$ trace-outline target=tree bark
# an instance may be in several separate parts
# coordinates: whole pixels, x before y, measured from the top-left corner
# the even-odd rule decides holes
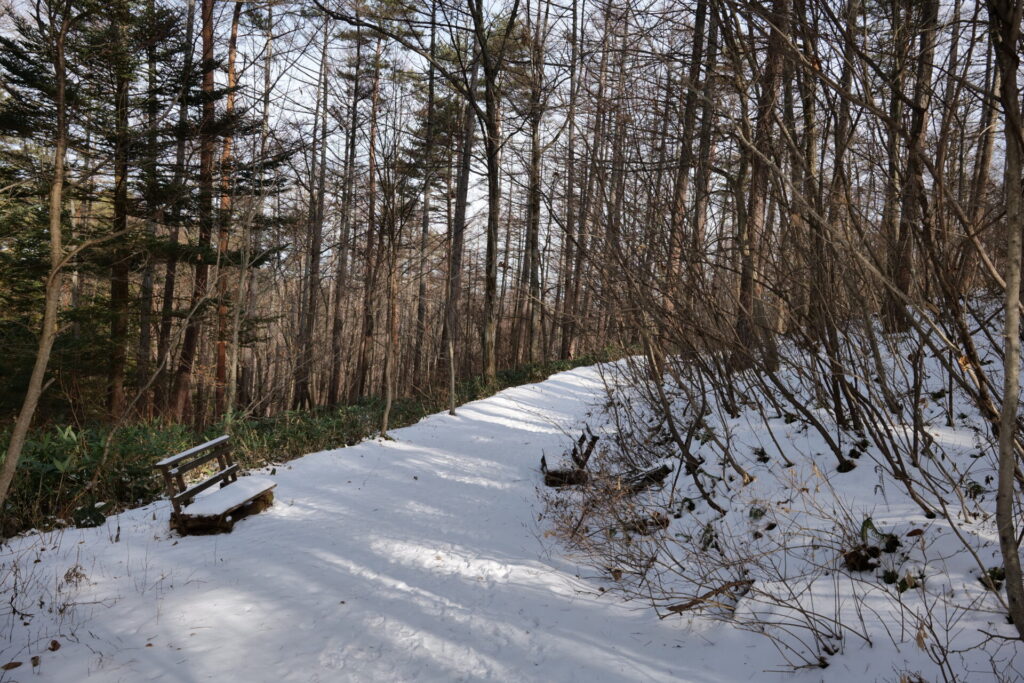
[[[691,169],[694,165],[693,152],[693,141],[697,110],[701,71],[704,58],[704,45],[708,7],[708,0],[698,0],[694,25],[694,35],[687,76],[683,89],[686,94],[682,104],[682,125],[679,139],[680,149],[676,172],[673,200],[670,217],[669,252],[667,261],[665,290],[670,304],[678,299],[679,280],[683,270],[680,261],[683,257],[686,207],[689,195]],[[693,262],[695,255],[691,253],[686,258],[686,262]]]
[[[161,318],[157,346],[157,362],[162,371],[174,380],[169,370],[172,361],[171,336],[174,314],[180,228],[186,196],[184,191],[188,113],[187,93],[188,81],[191,77],[194,34],[194,16],[195,0],[187,0],[186,8],[185,52],[183,70],[183,76],[185,80],[178,95],[178,128],[172,186],[174,194],[170,233],[168,237],[169,254],[165,269],[165,276],[161,307]],[[160,392],[159,406],[173,413],[175,409],[171,383],[166,390]]]
[[[155,240],[157,223],[161,221],[163,209],[159,204],[158,191],[158,130],[159,102],[156,91],[157,86],[156,41],[151,39],[146,46],[147,67],[146,146],[145,166],[143,170],[146,202],[148,213],[145,228],[147,239]],[[136,354],[135,388],[142,393],[139,413],[145,419],[152,418],[154,405],[152,392],[145,388],[150,381],[153,328],[153,283],[154,267],[151,259],[147,259],[141,278],[139,309],[140,330]],[[151,27],[155,19],[154,0],[147,0],[146,6],[147,20]]]
[[[504,43],[496,52],[494,43],[498,42],[487,26],[485,19],[485,5],[483,0],[468,0],[484,75],[484,91],[485,101],[483,125],[487,174],[487,215],[483,328],[482,332],[483,374],[487,382],[493,382],[496,376],[497,363],[496,352],[498,301],[497,291],[498,245],[501,193],[500,178],[501,130],[500,121],[501,101],[498,82],[503,66],[505,51]],[[504,36],[510,36],[513,30],[518,12],[519,0],[515,0],[504,24]]]
[[[423,349],[427,332],[426,318],[427,306],[426,259],[431,219],[431,194],[434,177],[436,173],[434,156],[435,144],[435,123],[434,119],[435,103],[435,68],[433,63],[436,47],[436,0],[431,3],[430,63],[429,67],[426,118],[426,135],[423,154],[425,162],[424,167],[421,226],[419,251],[416,323],[417,336],[414,344],[412,377],[414,386],[420,388],[429,374],[422,369],[424,354]]]
[[[348,128],[346,132],[344,176],[340,222],[340,236],[336,259],[334,308],[331,332],[331,367],[328,388],[328,405],[336,405],[342,398],[344,322],[344,297],[347,289],[349,277],[349,256],[354,205],[354,190],[356,141],[362,62],[362,40],[360,29],[356,28],[356,49],[349,115]]]
[[[465,235],[469,180],[474,133],[474,115],[471,102],[467,99],[462,110],[462,130],[456,186],[456,196],[449,251],[448,276],[448,289],[446,305],[445,325],[442,334],[442,348],[447,358],[448,375],[449,413],[455,416],[456,396],[456,379],[455,348],[458,331],[458,308],[462,285],[462,263]],[[469,81],[469,91],[473,93],[477,84],[477,68],[475,58]]]
[[[886,276],[889,281],[886,295],[883,321],[888,332],[902,332],[909,328],[904,300],[910,295],[914,269],[913,236],[926,227],[927,201],[924,185],[925,146],[932,90],[931,80],[935,54],[935,37],[938,18],[938,0],[927,0],[921,5],[920,40],[915,80],[910,134],[908,142],[908,158],[901,200],[900,219],[895,241],[889,254]]]
[[[370,367],[370,355],[375,329],[375,313],[373,309],[374,290],[377,280],[377,274],[382,256],[382,245],[383,235],[377,223],[376,205],[377,144],[380,85],[380,72],[383,42],[378,36],[375,50],[368,151],[367,226],[362,314],[362,325],[355,380],[351,388],[350,401],[354,402],[364,396]]]
[[[323,215],[325,199],[327,119],[328,99],[328,69],[329,19],[324,17],[323,41],[318,82],[311,164],[309,217],[308,222],[308,245],[306,276],[306,289],[300,322],[299,357],[295,371],[295,379],[292,409],[310,408],[313,404],[310,385],[313,363],[313,349],[315,324],[320,293],[320,265],[323,231]]]
[[[1003,556],[1009,614],[1020,636],[1024,640],[1024,588],[1014,514],[1015,494],[1015,474],[1017,462],[1016,434],[1020,401],[1019,375],[1021,370],[1020,317],[1020,303],[1022,240],[1024,233],[1024,187],[1021,173],[1024,162],[1024,133],[1018,84],[1020,64],[1019,44],[1024,5],[1020,0],[989,0],[989,13],[1002,82],[1001,99],[1004,116],[1004,133],[1006,145],[1006,162],[1004,182],[1007,240],[1003,371],[1004,381],[999,427],[999,473],[997,486],[996,517],[1000,547]]]
[[[213,219],[213,164],[215,140],[214,124],[215,116],[214,85],[213,12],[214,0],[202,0],[201,10],[202,62],[203,73],[202,84],[203,102],[200,132],[199,219],[199,231],[198,246],[200,254],[194,269],[194,283],[188,320],[185,331],[181,354],[172,392],[174,418],[179,422],[184,420],[188,404],[193,366],[198,347],[202,316],[200,309],[204,305],[207,293],[208,266],[205,254],[211,246]]]
[[[571,13],[569,81],[569,99],[567,117],[567,149],[565,193],[565,230],[563,252],[563,270],[561,278],[562,298],[559,358],[568,360],[572,354],[572,332],[575,315],[577,289],[574,284],[574,266],[577,235],[576,230],[576,118],[578,94],[578,71],[579,53],[577,39],[579,17],[577,0],[572,0]]]
[[[218,417],[233,409],[226,401],[229,329],[228,320],[229,304],[229,290],[225,257],[229,249],[230,228],[232,221],[233,129],[229,128],[224,137],[221,156],[221,191],[219,216],[217,289],[218,293],[215,398],[215,412]],[[236,3],[233,9],[228,47],[227,86],[228,90],[225,103],[225,114],[230,126],[234,113],[235,103],[237,40],[242,3]]]
[[[110,421],[117,422],[125,409],[125,386],[127,358],[129,303],[130,294],[129,283],[131,252],[121,239],[111,250],[112,261],[110,274],[110,330],[111,344],[108,386],[108,413]],[[111,7],[119,44],[114,52],[117,67],[114,86],[114,105],[115,119],[113,163],[114,176],[112,232],[123,234],[127,233],[128,217],[129,98],[130,76],[127,63],[128,57],[124,45],[126,40],[123,14],[129,10],[123,5]]]
[[[790,0],[774,0],[771,6],[770,19],[771,26],[757,106],[756,123],[752,145],[755,151],[752,155],[747,211],[742,221],[738,238],[740,258],[740,282],[736,329],[737,347],[731,359],[732,368],[739,369],[750,367],[753,362],[753,349],[764,337],[763,320],[759,319],[760,293],[758,252],[765,232],[770,164],[762,155],[771,156],[775,111],[783,66],[783,59],[790,12]]]

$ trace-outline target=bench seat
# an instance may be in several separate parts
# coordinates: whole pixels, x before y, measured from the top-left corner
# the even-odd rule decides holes
[[[266,477],[252,476],[241,477],[231,485],[202,494],[196,497],[192,503],[182,508],[182,514],[192,516],[217,516],[229,513],[276,487],[276,483]]]
[[[181,508],[180,512],[172,513],[171,525],[183,535],[193,535],[230,532],[238,520],[262,511],[273,503],[273,493],[276,483],[264,477],[253,476],[240,478],[228,486],[198,495],[192,503]]]

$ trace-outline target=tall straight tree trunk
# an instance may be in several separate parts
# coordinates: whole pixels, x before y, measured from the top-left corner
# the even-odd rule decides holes
[[[734,368],[749,367],[753,362],[752,352],[759,339],[763,339],[763,321],[759,320],[760,296],[758,249],[764,238],[770,168],[769,163],[761,155],[771,156],[774,117],[783,67],[783,60],[790,13],[790,0],[773,0],[770,13],[770,33],[757,103],[756,124],[752,143],[757,153],[752,155],[748,207],[739,233],[740,271],[740,282],[736,329],[737,348],[730,362]]]
[[[229,287],[225,257],[229,248],[230,227],[232,220],[233,130],[229,128],[224,137],[221,156],[221,191],[219,216],[217,290],[218,294],[215,396],[215,411],[217,416],[222,416],[233,408],[226,403],[226,395],[229,333],[228,312]],[[231,119],[234,115],[235,103],[237,39],[242,3],[235,3],[232,15],[228,49],[227,82],[228,91],[225,103],[225,115],[232,126]]]
[[[666,276],[665,290],[669,295],[669,302],[678,300],[677,291],[683,268],[680,262],[683,257],[686,207],[689,198],[690,174],[694,164],[693,155],[693,141],[698,103],[698,91],[700,87],[700,77],[704,55],[704,45],[708,7],[708,0],[698,0],[694,25],[694,34],[689,67],[683,89],[686,94],[682,104],[682,125],[679,139],[680,149],[676,172],[673,200],[670,217],[669,248]],[[690,253],[685,259],[690,263],[696,255]]]
[[[545,3],[538,1],[536,16],[533,20],[533,33],[530,46],[531,76],[527,119],[529,123],[530,139],[530,154],[527,196],[527,210],[526,231],[520,287],[522,294],[518,323],[522,329],[517,341],[523,357],[515,360],[536,361],[536,339],[539,329],[539,318],[541,307],[539,235],[540,222],[542,170],[541,165],[541,126],[544,114],[544,105],[542,101],[544,81],[544,54],[546,30],[546,14],[542,12]]]
[[[976,273],[977,249],[971,237],[971,233],[977,234],[981,230],[986,208],[985,193],[989,178],[997,131],[994,124],[1001,96],[1001,81],[997,59],[996,66],[992,64],[991,49],[987,56],[987,71],[991,73],[990,96],[985,98],[982,117],[979,127],[980,132],[979,149],[976,156],[968,203],[970,221],[962,238],[955,282],[956,292],[969,292],[972,288],[972,281]]]
[[[485,152],[487,175],[487,220],[486,233],[484,303],[482,341],[483,363],[483,374],[487,381],[492,381],[496,376],[497,296],[498,247],[500,216],[501,189],[500,184],[500,127],[498,117],[499,100],[495,92],[496,86],[485,85],[485,99],[487,111],[484,128],[485,132]],[[496,75],[485,75],[485,82],[489,83]]]
[[[168,237],[169,253],[166,265],[157,348],[157,361],[160,371],[173,379],[173,375],[169,371],[171,363],[171,335],[174,315],[178,244],[184,205],[186,201],[185,182],[186,142],[188,118],[187,81],[178,94],[178,105],[177,136],[172,187],[174,194],[170,233]],[[195,0],[187,0],[186,10],[185,50],[183,72],[186,79],[191,79],[194,32]],[[159,392],[159,407],[173,412],[175,407],[169,382],[166,390]]]
[[[356,28],[356,53],[345,150],[344,182],[342,197],[340,236],[336,262],[334,308],[331,332],[331,367],[328,388],[328,405],[336,405],[341,399],[342,380],[344,364],[343,353],[344,331],[344,301],[348,285],[348,269],[354,197],[356,138],[358,123],[358,106],[360,99],[360,77],[362,65],[362,43],[360,31]]]
[[[427,250],[431,219],[431,194],[434,177],[436,173],[434,155],[435,141],[434,120],[435,98],[435,69],[434,62],[436,46],[436,0],[431,1],[431,25],[429,53],[431,58],[429,67],[426,118],[427,123],[423,154],[425,161],[423,184],[422,215],[419,251],[417,305],[416,337],[413,354],[413,386],[418,388],[425,384],[428,373],[423,370],[422,365],[424,358],[423,349],[427,332],[427,295],[426,272]]]
[[[914,269],[913,237],[923,228],[927,211],[927,200],[924,184],[925,148],[932,89],[931,80],[935,54],[935,38],[938,20],[938,0],[925,0],[920,5],[921,17],[919,25],[919,48],[913,98],[911,128],[908,143],[908,157],[901,201],[900,219],[895,242],[888,256],[886,276],[889,281],[885,303],[884,320],[886,330],[892,332],[905,331],[909,326],[904,299],[910,295]]]
[[[688,260],[692,270],[691,276],[695,287],[703,272],[701,261],[704,252],[707,216],[710,194],[713,120],[715,115],[713,96],[714,90],[713,75],[718,55],[718,12],[712,11],[709,18],[709,32],[707,41],[706,68],[703,82],[698,151],[695,175],[695,185],[694,214],[690,248],[691,256]]]
[[[320,286],[320,264],[323,228],[323,216],[326,170],[326,133],[327,129],[329,20],[324,17],[323,42],[315,114],[319,128],[319,140],[316,139],[318,129],[315,124],[311,164],[309,221],[306,290],[304,297],[303,315],[300,322],[299,357],[295,374],[295,382],[292,409],[311,408],[313,404],[310,386],[313,362],[313,345]]]
[[[373,303],[378,268],[382,257],[382,234],[377,222],[376,202],[377,146],[380,82],[380,71],[383,46],[382,38],[377,37],[375,50],[369,137],[368,170],[368,185],[367,198],[368,204],[364,287],[362,309],[362,325],[355,379],[351,387],[350,401],[354,402],[365,394],[370,365],[370,355],[375,329],[375,318]]]
[[[444,328],[442,332],[442,348],[447,357],[449,400],[449,413],[454,415],[457,399],[455,390],[457,371],[455,359],[455,348],[458,331],[458,308],[462,285],[462,262],[464,246],[469,182],[474,132],[474,115],[471,103],[468,98],[462,109],[462,129],[456,185],[456,193],[449,251],[448,278],[448,287]],[[474,58],[469,88],[471,93],[477,86],[477,66]]]
[[[173,415],[178,422],[183,421],[187,411],[193,367],[198,347],[201,328],[201,311],[207,295],[208,266],[205,255],[211,245],[213,222],[213,168],[215,141],[214,122],[215,116],[214,77],[213,14],[214,0],[202,0],[201,9],[202,60],[203,76],[202,81],[203,105],[199,132],[200,144],[200,164],[198,205],[199,213],[199,228],[198,247],[201,253],[194,269],[194,282],[190,308],[181,353],[172,391],[173,401]]]
[[[595,98],[595,110],[590,146],[590,156],[580,200],[579,223],[576,234],[575,260],[572,267],[572,289],[573,315],[567,318],[566,339],[562,340],[567,359],[575,355],[581,321],[589,307],[590,288],[583,290],[583,278],[589,254],[590,231],[596,204],[594,191],[604,147],[608,102],[606,97],[607,67],[610,50],[608,44],[609,32],[606,27],[600,48],[601,56],[598,69],[598,80]],[[604,25],[608,25],[611,13],[610,2],[604,15]]]
[[[395,396],[395,382],[399,348],[397,299],[398,281],[398,249],[400,237],[397,233],[398,227],[394,224],[395,218],[394,212],[391,213],[388,229],[387,244],[387,322],[385,352],[383,373],[384,377],[385,403],[382,415],[381,436],[387,438],[391,411]]]
[[[155,240],[157,223],[161,221],[163,210],[159,205],[157,168],[158,158],[158,129],[159,103],[156,90],[156,41],[151,40],[146,45],[147,81],[146,122],[146,152],[144,174],[144,190],[148,214],[145,226],[146,236],[151,240]],[[139,412],[144,419],[153,417],[153,392],[144,390],[149,380],[151,366],[153,319],[153,283],[154,267],[151,260],[147,259],[141,278],[139,307],[140,329],[136,355],[135,388],[144,394],[140,398],[142,402]],[[151,26],[155,19],[154,0],[147,0],[146,9],[147,20]]]
[[[570,358],[572,353],[572,328],[576,313],[576,289],[573,278],[574,258],[577,236],[576,229],[576,115],[578,95],[578,47],[577,43],[578,21],[578,0],[572,0],[571,13],[569,81],[569,99],[567,117],[567,147],[565,197],[565,209],[566,213],[563,255],[561,324],[559,358],[564,359]]]
[[[1024,128],[1018,84],[1021,56],[1019,46],[1024,9],[1022,0],[988,0],[992,34],[1001,76],[1001,100],[1004,117],[1004,132],[1006,148],[1005,176],[1007,248],[1005,282],[1004,323],[1003,392],[999,428],[999,461],[996,506],[996,517],[1000,547],[1004,563],[1009,614],[1020,636],[1024,640],[1024,577],[1021,570],[1020,549],[1014,519],[1015,487],[1015,473],[1018,461],[1016,437],[1020,399],[1019,373],[1021,369],[1020,310],[1022,239],[1024,235],[1024,179],[1021,174],[1024,163]]]
[[[246,385],[248,366],[242,369],[241,378],[239,372],[241,354],[240,341],[243,312],[248,306],[246,300],[251,294],[248,277],[253,239],[251,225],[262,215],[266,192],[264,186],[266,178],[262,165],[258,174],[258,196],[254,206],[242,225],[240,269],[233,313],[227,377],[226,413],[229,420],[239,404],[238,397],[242,393],[243,403],[248,403],[248,391],[242,391],[239,384]],[[261,165],[267,156],[269,133],[270,97],[272,84],[271,68],[274,51],[273,32],[274,26],[273,5],[269,4],[267,8],[263,62],[263,84],[259,150]]]
[[[498,80],[502,71],[505,47],[502,42],[496,53],[494,43],[498,43],[485,21],[485,5],[483,0],[470,0],[469,5],[484,75],[484,90],[485,102],[484,111],[485,153],[487,173],[487,215],[483,328],[482,332],[483,370],[485,379],[489,382],[494,382],[497,367],[496,350],[498,303],[497,279],[498,261],[498,236],[500,220],[501,187],[500,183],[501,151],[500,97]],[[504,36],[511,35],[518,14],[519,0],[515,0],[504,25]]]
[[[25,396],[12,429],[4,460],[0,469],[0,510],[4,506],[35,412],[44,389],[44,380],[54,342],[58,332],[58,319],[63,283],[64,250],[62,240],[63,189],[64,185],[68,127],[65,96],[67,75],[65,56],[66,39],[72,25],[71,8],[73,3],[69,0],[63,5],[59,29],[50,24],[54,73],[54,91],[55,129],[53,159],[53,177],[50,188],[48,205],[49,215],[48,222],[50,266],[45,286],[44,312],[36,355]]]
[[[110,293],[111,322],[110,326],[111,346],[108,391],[108,413],[112,421],[118,421],[125,409],[125,384],[127,360],[127,344],[130,290],[129,284],[131,254],[120,239],[119,244],[112,249],[113,262],[111,266]],[[130,75],[127,64],[118,64],[115,80],[115,135],[114,160],[113,232],[123,234],[127,232],[128,212],[128,164],[129,146],[128,115],[129,79]],[[116,14],[118,44],[124,43],[123,13],[128,9],[122,5],[113,10]],[[129,59],[124,51],[118,49],[115,58],[120,61]]]
[[[530,362],[537,360],[537,336],[539,332],[542,303],[541,299],[539,235],[540,231],[541,185],[542,180],[540,128],[542,116],[538,113],[531,120],[530,176],[528,194],[527,236],[524,249],[528,257],[528,265],[526,275],[528,279],[528,296],[524,297],[525,307],[526,333],[524,343],[525,361]]]
[[[903,119],[905,94],[906,66],[909,59],[910,41],[907,36],[909,20],[905,17],[904,0],[890,0],[891,21],[893,33],[899,38],[894,48],[894,56],[889,81],[889,121],[886,127],[886,151],[887,165],[886,184],[882,214],[882,231],[890,251],[895,252],[897,247],[899,229],[898,204],[904,180],[900,160],[900,123]],[[898,303],[899,309],[894,313],[885,309],[891,304],[892,295],[888,291],[883,294],[883,322],[890,320],[894,314],[897,318],[902,308],[902,302]],[[892,258],[883,266],[889,271]],[[887,257],[883,253],[882,260]]]
[[[840,345],[835,312],[835,300],[838,295],[834,274],[835,251],[827,237],[828,228],[812,220],[812,257],[817,273],[810,294],[811,333],[815,338],[824,343],[829,365],[833,410],[839,424],[845,426],[842,398],[846,395],[847,379],[840,357]],[[828,220],[833,229],[844,235],[848,231],[847,214],[843,209],[849,192],[850,182],[846,164],[846,158],[851,136],[851,114],[849,100],[841,98],[836,116],[833,138],[833,171],[828,190]],[[853,66],[856,55],[856,46],[851,38],[846,41],[843,47],[844,61],[840,79],[840,87],[847,92],[851,91],[853,80]],[[844,9],[847,26],[851,32],[856,33],[862,0],[848,0]],[[800,26],[805,35],[805,43],[810,44],[813,34],[803,19]],[[805,112],[805,117],[814,116]]]

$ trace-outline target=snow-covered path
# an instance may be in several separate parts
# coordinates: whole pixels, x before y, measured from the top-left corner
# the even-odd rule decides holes
[[[761,679],[775,652],[764,639],[701,620],[687,626],[658,621],[652,612],[599,593],[600,582],[577,579],[575,568],[542,542],[537,464],[542,451],[558,457],[603,392],[596,370],[580,369],[461,407],[456,417],[440,414],[393,433],[394,441],[376,441],[306,456],[278,469],[275,506],[240,523],[230,535],[179,538],[167,531],[168,503],[161,502],[108,519],[106,527],[15,539],[0,554],[7,567],[18,557],[24,590],[42,595],[26,624],[7,624],[0,643],[0,662],[23,661],[23,666],[0,674],[0,680],[443,681],[457,680],[548,681],[686,680],[719,681]],[[59,624],[59,650],[45,649]],[[78,564],[84,577],[67,572]]]

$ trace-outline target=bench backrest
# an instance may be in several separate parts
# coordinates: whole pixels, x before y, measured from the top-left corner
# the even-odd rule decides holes
[[[180,513],[182,507],[190,504],[197,494],[217,484],[226,485],[237,479],[238,465],[233,463],[230,450],[229,435],[224,435],[159,461],[154,467],[160,470],[175,512]],[[216,460],[219,469],[215,474],[190,487],[185,485],[185,476],[188,472]]]

